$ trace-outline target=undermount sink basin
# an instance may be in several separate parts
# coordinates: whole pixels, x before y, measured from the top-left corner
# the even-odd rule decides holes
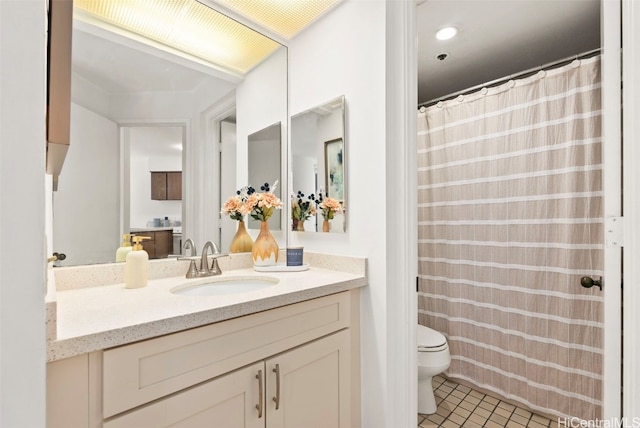
[[[190,285],[191,284],[177,286],[169,291],[174,294],[186,296],[210,296],[235,294],[259,290],[273,286],[279,282],[277,278],[263,277],[237,277],[235,278],[225,278],[213,279],[207,282]]]

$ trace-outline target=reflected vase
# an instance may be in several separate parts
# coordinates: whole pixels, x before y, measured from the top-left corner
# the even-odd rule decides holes
[[[322,227],[323,232],[330,232],[330,224],[329,220],[324,219]]]
[[[251,252],[253,245],[253,241],[251,237],[248,233],[246,229],[245,222],[241,219],[238,223],[237,231],[232,240],[230,246],[230,253],[234,253]]]
[[[260,231],[253,245],[252,254],[253,261],[255,266],[271,266],[276,264],[279,250],[277,242],[270,232],[267,221],[261,222]]]

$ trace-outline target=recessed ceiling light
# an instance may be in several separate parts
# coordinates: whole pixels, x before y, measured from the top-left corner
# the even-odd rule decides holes
[[[458,29],[456,27],[450,26],[448,27],[444,27],[440,29],[436,32],[436,38],[439,40],[447,40],[452,38],[458,33]]]

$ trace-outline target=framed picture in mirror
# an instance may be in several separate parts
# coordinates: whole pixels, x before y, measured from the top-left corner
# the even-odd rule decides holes
[[[339,201],[344,201],[344,165],[343,161],[344,155],[344,146],[342,138],[335,139],[325,142],[324,152],[325,162],[325,187],[328,197],[333,198]]]

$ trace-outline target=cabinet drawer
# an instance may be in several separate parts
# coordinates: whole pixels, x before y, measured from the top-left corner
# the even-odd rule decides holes
[[[230,320],[104,351],[103,370],[104,394],[103,410],[105,418],[191,386],[344,328],[350,327],[351,319],[350,303],[351,295],[348,291],[341,293]]]

